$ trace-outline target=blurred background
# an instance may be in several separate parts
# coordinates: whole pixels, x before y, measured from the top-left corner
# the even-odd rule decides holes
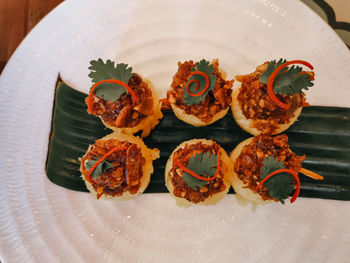
[[[12,54],[23,39],[30,31],[42,18],[63,1],[64,0],[0,0],[0,74]],[[343,39],[348,46],[350,42],[350,0],[299,0],[306,4],[311,8],[330,24]]]
[[[0,0],[0,73],[10,57],[22,40],[39,21],[54,8],[64,0]]]

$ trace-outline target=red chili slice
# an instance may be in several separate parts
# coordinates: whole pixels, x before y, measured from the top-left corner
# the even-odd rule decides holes
[[[215,179],[219,173],[220,169],[219,167],[220,163],[220,149],[217,154],[217,170],[213,177],[206,178],[199,175],[193,171],[189,169],[183,165],[177,160],[175,162],[181,169],[194,177],[200,180],[206,181],[210,181]]]
[[[192,72],[191,72],[190,76],[196,75],[200,75],[204,77],[206,82],[204,89],[198,93],[194,93],[190,92],[189,88],[190,84],[195,83],[196,83],[196,87],[194,91],[197,92],[199,88],[199,81],[195,79],[190,80],[187,84],[186,86],[186,90],[191,96],[196,97],[200,96],[205,93],[205,92],[209,87],[209,79],[208,75],[203,72],[199,71],[194,71]]]
[[[276,68],[272,73],[269,78],[267,84],[267,91],[269,96],[274,103],[278,106],[284,109],[289,109],[290,107],[290,105],[284,103],[278,99],[274,92],[273,87],[273,83],[276,77],[281,70],[287,66],[293,64],[301,64],[305,66],[306,66],[312,70],[313,70],[313,66],[309,63],[305,61],[301,60],[294,60],[285,63]]]
[[[88,180],[88,182],[92,183],[95,181],[91,179],[91,175],[92,173],[101,162],[114,152],[119,150],[121,150],[119,151],[128,149],[128,147],[122,147],[119,146],[115,147],[109,151],[98,160],[90,169],[86,179]]]
[[[296,182],[296,188],[295,192],[292,197],[290,201],[292,203],[296,200],[300,192],[300,181],[297,172],[293,171],[295,170],[287,169],[280,169],[273,172],[264,178],[258,185],[255,189],[256,192],[268,179],[269,179],[273,176],[280,173],[285,172],[291,174],[294,178]]]
[[[93,85],[89,93],[88,100],[88,111],[91,115],[92,114],[92,110],[93,104],[92,99],[92,95],[94,91],[97,87],[98,86],[103,83],[112,83],[120,85],[126,89],[130,94],[132,98],[133,104],[134,107],[135,103],[135,95],[132,89],[124,82],[119,80],[113,79],[109,79],[107,80],[103,80],[98,82]]]

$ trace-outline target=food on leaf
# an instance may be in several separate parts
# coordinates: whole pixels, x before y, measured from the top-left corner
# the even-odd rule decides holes
[[[275,61],[267,62],[257,67],[255,72],[245,75],[236,76],[236,79],[242,83],[240,87],[235,87],[233,94],[232,112],[235,119],[242,129],[254,135],[263,134],[277,134],[282,132],[291,126],[297,119],[300,114],[303,106],[310,106],[306,101],[303,90],[308,90],[309,87],[313,86],[314,73],[311,71],[302,71],[302,68],[298,66],[287,67],[295,63],[304,65],[313,68],[310,64],[304,61],[298,60],[287,62],[281,58],[278,62]]]
[[[141,135],[143,137],[147,136],[150,132],[158,123],[163,116],[161,112],[161,104],[152,91],[150,87],[150,83],[145,82],[138,74],[132,72],[132,68],[125,64],[121,63],[116,65],[110,59],[104,63],[102,59],[90,61],[91,66],[89,68],[91,71],[89,76],[94,83],[86,100],[88,107],[88,112],[95,116],[100,117],[105,126],[117,132],[121,132],[129,134],[133,134],[141,130],[143,131]]]
[[[287,136],[283,134],[272,137],[265,135],[260,135],[245,140],[238,145],[232,152],[230,156],[234,166],[234,174],[232,186],[237,194],[252,202],[261,203],[271,201],[279,201],[284,204],[285,200],[294,190],[294,193],[290,201],[294,202],[298,196],[300,191],[300,181],[297,173],[307,170],[303,168],[301,163],[305,158],[305,156],[298,156],[290,150]],[[319,176],[320,179],[324,177]]]
[[[141,193],[146,189],[150,181],[150,177],[153,172],[153,160],[159,158],[159,149],[148,149],[140,138],[125,134],[112,133],[97,141],[89,147],[85,155],[82,157],[80,169],[87,188],[97,199],[102,198],[122,200],[126,200],[132,198]]]
[[[178,62],[178,72],[174,75],[171,88],[167,93],[167,98],[176,116],[183,121],[194,126],[206,126],[222,118],[227,112],[232,101],[232,90],[233,80],[225,80],[224,74],[219,69],[218,60],[215,60],[211,63],[203,59],[196,63],[191,60],[183,63]]]
[[[202,139],[192,139],[192,140],[181,143],[172,153],[167,162],[165,172],[165,177],[166,185],[171,195],[175,198],[177,205],[182,206],[188,206],[192,204],[202,204],[207,205],[216,203],[223,198],[230,188],[233,167],[231,162],[225,151],[214,141]]]

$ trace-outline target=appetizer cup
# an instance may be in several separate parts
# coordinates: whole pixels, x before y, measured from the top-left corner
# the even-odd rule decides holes
[[[156,97],[155,93],[152,92],[150,82],[143,80],[139,74],[130,72],[133,70],[125,64],[118,64],[114,67],[114,62],[107,60],[105,64],[100,58],[98,61],[90,61],[91,65],[89,68],[91,71],[89,75],[92,79],[94,83],[86,100],[88,107],[88,112],[93,115],[101,118],[104,125],[116,132],[120,133],[133,134],[141,130],[143,131],[140,137],[145,137],[149,135],[150,131],[157,125],[163,116],[161,110],[161,104]]]
[[[231,152],[230,157],[233,163],[234,169],[234,174],[232,184],[236,194],[253,203],[264,203],[272,201],[279,201],[283,203],[293,191],[295,191],[290,201],[294,202],[299,194],[300,188],[300,181],[298,175],[299,172],[318,180],[323,179],[323,177],[303,168],[301,163],[305,158],[305,156],[298,156],[290,150],[287,136],[283,134],[272,137],[265,135],[260,135],[249,138],[243,141]]]
[[[277,62],[273,61],[265,63],[257,67],[255,72],[245,75],[236,76],[236,80],[242,85],[235,84],[232,98],[233,102],[231,107],[234,119],[242,129],[253,135],[264,134],[277,134],[282,132],[289,128],[297,119],[301,112],[303,107],[310,105],[306,102],[305,95],[301,89],[307,89],[313,85],[314,73],[301,71],[301,67],[286,67],[291,64],[302,64],[312,67],[309,63],[302,61],[294,61],[286,62],[282,59]]]
[[[222,72],[220,72],[217,59],[210,64],[204,59],[199,62],[195,63],[191,60],[183,63],[178,62],[178,70],[174,77],[171,85],[171,89],[167,92],[167,98],[175,115],[181,120],[194,126],[205,126],[213,123],[225,116],[231,104],[232,100],[231,96],[233,80],[226,81]]]
[[[153,172],[153,160],[159,159],[159,149],[149,149],[140,138],[125,134],[113,133],[98,140],[92,145],[90,145],[86,153],[81,159],[81,163],[80,170],[86,186],[93,196],[97,198],[124,200],[130,199],[143,192],[147,187],[150,181],[150,177]]]
[[[171,195],[175,199],[178,206],[189,206],[193,204],[210,205],[215,204],[222,199],[229,190],[233,171],[232,164],[226,152],[214,141],[202,139],[194,139],[184,142],[177,146],[168,159],[165,170],[165,179],[166,185]]]

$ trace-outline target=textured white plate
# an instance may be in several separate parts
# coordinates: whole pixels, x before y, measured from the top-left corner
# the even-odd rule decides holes
[[[90,86],[88,75],[89,60],[101,57],[129,63],[136,71],[151,80],[160,94],[164,95],[180,60],[218,57],[229,78],[237,74],[249,73],[260,63],[274,58],[305,59],[315,65],[316,77],[315,86],[308,94],[309,102],[321,105],[350,106],[350,58],[349,51],[333,31],[315,14],[296,0],[282,1],[255,0],[247,1],[188,1],[184,0],[118,1],[73,0],[64,2],[42,21],[22,43],[4,70],[0,82],[0,258],[2,262],[251,262],[344,262],[350,258],[350,202],[300,198],[293,206],[276,204],[255,208],[238,205],[234,195],[227,196],[217,206],[179,209],[168,194],[146,194],[128,202],[94,201],[89,194],[67,190],[49,182],[45,174],[45,166],[55,83],[58,72],[75,88],[87,92]]]

